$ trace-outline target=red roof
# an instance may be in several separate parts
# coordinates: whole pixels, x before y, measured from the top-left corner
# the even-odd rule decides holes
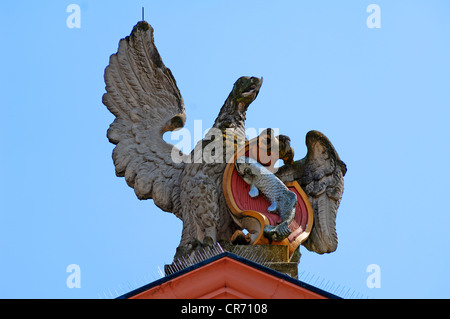
[[[338,298],[336,296],[276,271],[230,253],[226,252],[209,259],[130,292],[118,298],[127,299],[251,299],[319,299]]]

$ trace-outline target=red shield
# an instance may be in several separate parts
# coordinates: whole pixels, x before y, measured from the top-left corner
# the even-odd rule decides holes
[[[250,244],[269,244],[269,240],[263,236],[263,230],[265,225],[278,225],[281,221],[281,217],[276,214],[268,213],[267,210],[270,204],[265,197],[261,195],[255,198],[249,197],[249,191],[250,187],[238,173],[233,162],[228,164],[225,170],[223,180],[223,190],[228,205],[232,213],[232,216],[236,223],[249,232],[250,240]],[[289,227],[292,232],[288,238],[280,242],[273,242],[270,244],[289,246],[289,251],[291,255],[302,242],[306,240],[310,233],[313,222],[313,213],[311,205],[306,195],[297,182],[292,182],[285,184],[289,189],[297,195],[297,204],[295,217]],[[262,146],[258,143],[258,137],[246,143],[245,149],[237,153],[234,160],[243,155],[253,158],[273,172],[273,167],[278,158],[267,156],[267,149]],[[272,154],[277,157],[277,151]],[[260,156],[263,152],[266,156]]]

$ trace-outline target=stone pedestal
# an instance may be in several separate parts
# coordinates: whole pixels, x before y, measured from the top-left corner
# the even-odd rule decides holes
[[[188,252],[184,251],[177,251],[177,255],[173,263],[169,265],[165,265],[165,274],[169,275],[176,272],[199,263],[224,252],[229,252],[236,255],[295,278],[298,279],[298,266],[301,255],[298,249],[290,256],[288,246],[276,245],[233,245],[227,242],[220,242],[211,246],[204,246],[200,245]]]
[[[289,253],[288,246],[274,245],[237,245],[235,246],[231,246],[228,251],[237,255],[258,263],[262,264],[262,265],[288,275],[298,280],[298,266],[301,255],[297,249],[290,258]]]

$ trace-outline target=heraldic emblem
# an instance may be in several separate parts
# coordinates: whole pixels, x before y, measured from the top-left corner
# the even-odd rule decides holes
[[[247,231],[246,235],[240,230],[235,231],[230,241],[235,244],[269,244],[289,246],[289,254],[292,255],[299,245],[307,239],[313,224],[313,210],[307,196],[296,180],[283,184],[274,174],[274,166],[280,157],[280,138],[283,142],[281,159],[286,163],[292,162],[293,151],[287,143],[289,139],[285,136],[274,137],[273,130],[269,129],[258,137],[246,143],[245,147],[236,154],[236,162],[228,164],[225,170],[223,180],[223,191],[229,207],[237,224]],[[245,180],[246,174],[251,175],[250,179],[255,177],[263,180],[257,186],[250,184]],[[284,223],[288,226],[283,234],[278,235],[274,228]],[[286,147],[289,148],[289,154],[286,154]],[[294,193],[286,195],[288,191]]]

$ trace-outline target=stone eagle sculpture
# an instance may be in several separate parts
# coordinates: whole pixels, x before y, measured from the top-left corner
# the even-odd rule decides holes
[[[210,162],[194,159],[197,150],[204,149],[214,140],[214,136],[207,136],[197,144],[191,154],[182,154],[180,150],[163,139],[163,133],[182,128],[187,120],[183,100],[172,73],[164,64],[154,44],[153,29],[146,21],[140,21],[133,29],[130,35],[120,40],[117,53],[113,54],[105,71],[106,92],[103,96],[103,102],[116,118],[107,131],[108,140],[116,145],[112,155],[117,176],[125,178],[127,184],[133,188],[139,200],[152,199],[161,210],[175,214],[183,223],[182,235],[177,255],[191,251],[199,243],[206,245],[220,241],[229,241],[232,235],[239,227],[233,220],[223,194],[222,179],[227,160]],[[326,137],[317,132],[310,132],[307,136],[308,155],[303,159],[283,166],[276,175],[284,182],[295,180],[299,181],[313,204],[315,221],[311,235],[305,244],[308,249],[321,253],[335,251],[337,243],[335,225],[336,213],[343,190],[343,176],[346,170],[345,166]],[[257,96],[263,80],[255,77],[241,77],[235,82],[232,90],[226,99],[212,127],[227,137],[232,132],[232,138],[226,138],[223,147],[239,147],[237,141],[245,141],[245,122],[247,108]],[[190,160],[174,161],[173,154],[179,154]],[[284,138],[284,153],[288,153],[289,139]]]

